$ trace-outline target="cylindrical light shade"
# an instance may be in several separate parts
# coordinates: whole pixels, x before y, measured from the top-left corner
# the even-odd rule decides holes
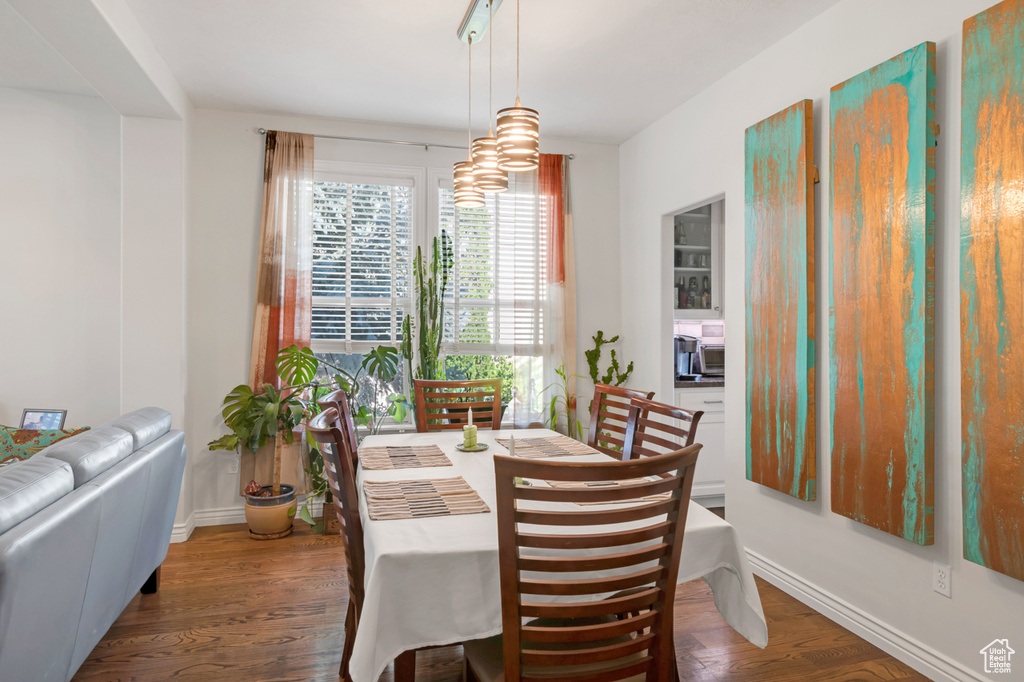
[[[454,183],[454,202],[457,207],[464,208],[479,208],[485,205],[483,193],[475,187],[473,162],[467,161],[455,163],[453,167]]]
[[[479,191],[486,193],[506,192],[508,188],[508,172],[498,169],[497,138],[490,136],[486,137],[478,138],[472,142],[471,151],[474,168],[475,188]]]
[[[521,106],[517,97],[515,106],[500,110],[497,115],[497,135],[498,169],[516,172],[534,170],[539,166],[539,115],[537,111]]]

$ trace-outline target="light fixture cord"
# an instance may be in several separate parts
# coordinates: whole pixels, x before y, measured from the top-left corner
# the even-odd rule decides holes
[[[467,145],[469,150],[467,158],[471,158],[471,122],[472,100],[472,51],[473,37],[476,32],[471,32],[469,38],[469,58],[468,81],[468,108],[467,131]]]
[[[488,111],[489,137],[493,137],[493,131],[492,120],[490,117],[490,112],[493,111],[492,101],[493,79],[493,18],[494,4],[495,0],[489,0],[490,20],[488,25],[490,29],[489,44],[489,65],[488,88]]]
[[[516,37],[517,41],[516,50],[516,65],[517,69],[516,78],[516,85],[517,103],[519,100],[519,82],[520,74],[519,76],[520,62],[520,2],[517,0],[517,16]]]

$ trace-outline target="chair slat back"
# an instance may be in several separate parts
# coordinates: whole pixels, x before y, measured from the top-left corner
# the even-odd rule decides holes
[[[336,408],[328,407],[308,423],[307,430],[311,438],[321,445],[327,479],[335,502],[342,533],[348,576],[350,598],[360,613],[363,602],[365,563],[363,531],[359,513],[355,473],[354,445],[350,445],[346,432],[355,430],[345,427]]]
[[[634,398],[630,402],[630,412],[625,440],[626,445],[622,455],[624,460],[666,453],[693,443],[703,411],[691,411],[648,399]]]
[[[472,407],[474,424],[481,428],[500,429],[502,378],[468,381],[445,381],[413,379],[417,432],[460,429],[468,422],[468,409]]]
[[[594,398],[591,407],[591,415],[588,445],[617,459],[622,459],[626,443],[626,437],[630,408],[629,401],[634,398],[653,399],[654,392],[644,392],[626,388],[598,383],[595,387]]]
[[[672,609],[687,512],[700,443],[667,454],[620,462],[583,463],[524,459],[495,455],[505,680],[511,682],[541,677],[561,681],[592,679],[610,682],[642,674],[650,682],[673,679],[675,664],[672,624]],[[610,509],[600,505],[613,502],[626,504]],[[552,603],[551,596],[569,597]]]
[[[344,433],[350,446],[350,450],[353,460],[353,470],[358,466],[358,439],[351,409],[351,405],[347,394],[343,389],[337,389],[323,397],[318,403],[322,410],[333,407],[338,411],[338,416]]]

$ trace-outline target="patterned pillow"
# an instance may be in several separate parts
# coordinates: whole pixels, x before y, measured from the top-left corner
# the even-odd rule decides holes
[[[47,430],[17,429],[12,427],[0,426],[0,467],[18,461],[27,459],[46,447],[71,436],[86,431],[90,427],[82,427],[74,429],[53,429]]]

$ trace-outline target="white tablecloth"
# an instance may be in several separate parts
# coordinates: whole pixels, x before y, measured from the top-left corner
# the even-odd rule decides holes
[[[501,633],[501,616],[493,453],[508,454],[494,439],[552,434],[548,430],[479,431],[479,441],[490,446],[482,453],[461,453],[453,447],[461,438],[461,431],[373,436],[364,440],[363,446],[439,444],[454,466],[393,470],[359,470],[360,512],[365,534],[366,574],[365,599],[350,665],[354,682],[376,682],[388,663],[404,651],[432,645],[454,644]],[[763,648],[767,643],[767,629],[757,589],[742,545],[733,526],[692,501],[688,512],[678,579],[680,583],[703,577],[714,592],[716,606],[726,622],[751,642]],[[362,494],[362,482],[462,476],[490,507],[492,513],[403,520],[370,521]]]

